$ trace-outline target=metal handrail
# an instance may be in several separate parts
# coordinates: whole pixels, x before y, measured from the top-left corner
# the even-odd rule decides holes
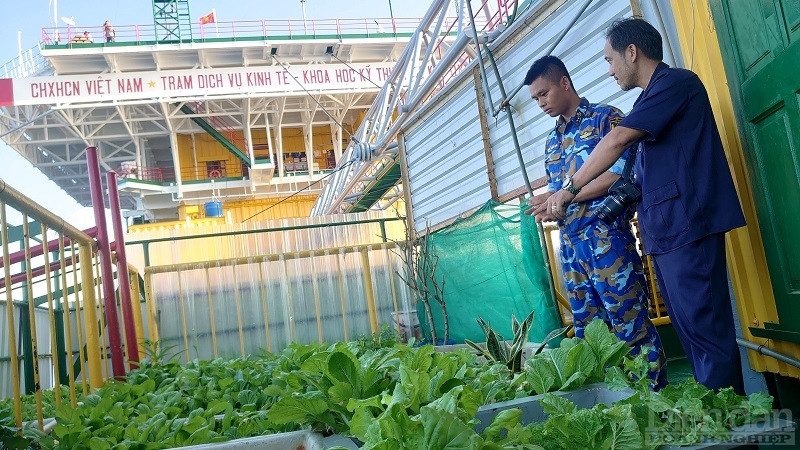
[[[192,38],[201,40],[214,39],[237,39],[257,37],[270,38],[314,39],[335,37],[340,38],[365,35],[371,38],[384,38],[413,33],[419,24],[420,18],[396,18],[385,18],[291,20],[251,20],[219,22],[202,25],[198,22],[192,23]],[[41,31],[41,43],[45,45],[65,45],[106,44],[102,26],[79,27],[75,26],[58,26],[54,27],[43,27]],[[123,43],[151,43],[164,40],[157,38],[155,24],[114,26],[115,34],[112,44]],[[90,33],[91,41],[84,41],[82,37],[85,31]],[[448,17],[446,24],[456,23],[456,17]],[[72,42],[76,38],[81,41]]]
[[[64,219],[57,216],[31,200],[20,192],[10,186],[0,178],[0,200],[4,201],[9,205],[17,209],[26,211],[30,217],[47,226],[47,228],[70,237],[80,244],[90,246],[88,247],[97,246],[93,238],[77,228],[67,223]]]
[[[21,53],[20,55],[5,63],[0,71],[0,77],[5,78],[23,78],[37,75],[51,66],[41,53],[37,45]]]

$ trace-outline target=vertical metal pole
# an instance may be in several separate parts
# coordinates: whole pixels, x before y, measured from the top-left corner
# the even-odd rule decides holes
[[[178,283],[178,302],[180,311],[182,327],[183,340],[184,342],[186,362],[189,363],[190,359],[189,349],[188,334],[188,330],[186,322],[186,317],[183,296],[183,289],[181,273],[179,269],[176,274]]]
[[[379,223],[380,228],[381,232],[382,242],[386,243],[387,241],[387,235],[386,228],[385,219],[381,219]]]
[[[149,267],[150,265],[150,261],[149,242],[145,242],[142,244],[143,248],[144,258],[145,268]]]
[[[395,19],[394,18],[392,4],[391,0],[388,0],[390,16],[392,24],[393,34],[396,37],[397,30],[396,27]]]
[[[109,374],[108,359],[108,353],[106,331],[107,324],[104,319],[104,310],[102,301],[98,301],[96,305],[98,314],[99,340],[99,347],[102,372],[104,380],[110,378]],[[99,255],[95,253],[93,261],[93,287],[95,289],[95,295],[97,299],[102,299],[102,295],[101,277]]]
[[[349,342],[349,335],[347,323],[347,311],[344,284],[344,277],[341,265],[341,260],[344,255],[344,248],[341,248],[336,255],[336,267],[342,312],[342,317],[344,333],[344,342]]]
[[[158,324],[157,319],[157,309],[155,301],[152,283],[152,274],[146,271],[145,272],[144,279],[145,295],[145,299],[148,322],[148,337],[152,344],[159,340]]]
[[[536,223],[538,235],[540,243],[543,260],[545,267],[549,274],[549,288],[552,299],[557,310],[560,309],[558,303],[557,292],[555,286],[555,278],[553,265],[555,260],[555,255],[553,255],[553,260],[551,261],[548,242],[549,241],[546,237],[543,225],[540,223]]]
[[[264,275],[263,270],[263,262],[258,262],[259,276],[259,282],[260,290],[263,312],[263,317],[265,329],[266,348],[269,353],[271,350],[271,346],[269,328],[269,318],[266,292]]]
[[[23,240],[25,257],[26,289],[26,293],[29,316],[29,325],[31,344],[31,352],[34,383],[33,387],[34,391],[38,424],[40,430],[43,430],[43,414],[42,397],[38,357],[38,337],[36,323],[34,299],[32,288],[31,251],[30,240],[30,232],[27,213],[23,213]],[[10,285],[5,287],[10,290]]]
[[[76,328],[78,344],[80,373],[82,377],[82,388],[84,397],[88,395],[87,373],[90,377],[94,368],[87,370],[85,356],[89,356],[84,351],[84,332],[86,333],[87,345],[86,350],[89,351],[88,340],[88,336],[89,328],[82,325],[81,312],[85,305],[87,300],[82,290],[83,284],[86,280],[83,274],[85,267],[85,261],[91,261],[91,252],[88,248],[85,252],[81,249],[86,246],[81,246],[80,253],[80,257],[76,258],[76,253],[74,243],[71,243],[71,253],[73,260],[73,272],[74,298],[76,313]],[[81,265],[81,283],[78,282],[77,266],[75,264],[80,260]],[[84,296],[82,303],[79,290]],[[100,378],[100,386],[102,386],[102,378]],[[88,362],[91,363],[93,360],[89,358]],[[91,275],[89,275],[89,282],[91,282]],[[91,382],[95,380],[90,378]],[[94,302],[93,296],[91,301]],[[99,371],[99,364],[97,368]]]
[[[141,336],[138,347],[139,360],[143,359],[146,355],[144,343],[145,336],[141,308],[141,293],[140,289],[139,276],[138,272],[129,267],[129,275],[134,279],[131,289],[133,313],[136,328],[137,336]]]
[[[114,377],[123,377],[125,373],[124,362],[114,288],[109,240],[105,214],[104,200],[102,192],[102,183],[100,173],[98,155],[96,147],[87,147],[86,152],[91,195],[96,225],[98,229],[97,242],[102,274],[103,300],[107,325],[113,372]]]
[[[5,288],[6,313],[8,324],[8,342],[11,371],[11,388],[13,395],[13,404],[15,423],[16,428],[21,428],[22,424],[21,403],[19,371],[19,365],[15,330],[14,313],[14,309],[11,286],[10,257],[8,235],[8,227],[6,211],[6,204],[4,201],[0,203],[0,234],[2,241],[2,251]]]
[[[74,409],[77,403],[74,368],[72,363],[73,359],[73,351],[71,331],[70,309],[68,299],[68,288],[66,272],[66,261],[64,235],[59,235],[59,251],[61,267],[61,302],[64,318],[64,332],[66,343],[66,353],[65,364],[68,374],[71,405]],[[71,261],[73,271],[77,268],[75,258]],[[75,291],[79,288],[75,284],[72,289]]]
[[[112,226],[116,242],[117,270],[120,298],[124,315],[126,344],[129,362],[132,369],[138,366],[139,359],[137,349],[137,337],[133,314],[131,299],[131,292],[123,230],[121,216],[121,212],[117,182],[117,176],[115,172],[110,171],[106,174]]]
[[[369,316],[371,332],[375,333],[379,332],[377,313],[370,266],[368,252],[368,248],[365,247],[360,250],[362,265],[362,269],[367,306]]]
[[[214,307],[211,284],[210,281],[210,273],[207,267],[205,270],[206,278],[206,284],[208,299],[208,304],[210,319],[210,327],[213,351],[214,358],[216,359],[218,356],[216,329]]]
[[[60,383],[68,386],[67,379],[68,381],[67,364],[68,359],[66,355],[64,320],[62,302],[55,300],[54,307],[55,314],[54,318],[55,324],[56,357],[58,358],[59,372],[58,370]],[[66,270],[64,262],[59,261],[60,269],[56,271],[54,278],[54,290],[61,292],[62,297],[66,293],[61,285],[62,275]],[[59,259],[59,252],[54,252],[52,254],[54,261]],[[59,242],[64,236],[59,234]]]
[[[55,396],[55,402],[56,408],[61,407],[60,375],[59,354],[57,350],[58,347],[56,341],[57,337],[56,328],[56,319],[53,302],[52,274],[50,268],[50,259],[49,244],[47,240],[47,226],[42,223],[41,228],[46,290],[46,295],[48,306],[48,315],[50,328],[51,354],[51,360],[53,365],[54,383],[53,389]]]
[[[243,322],[241,309],[240,292],[239,283],[237,275],[237,267],[235,264],[232,266],[233,278],[234,300],[235,302],[238,330],[241,357],[244,359],[245,357],[245,349],[243,327]]]
[[[287,284],[287,306],[286,310],[288,314],[287,319],[288,324],[289,340],[291,342],[295,341],[295,327],[294,304],[294,300],[292,294],[292,287],[289,275],[288,261],[282,254],[279,259],[282,263],[284,272],[283,277]],[[295,258],[299,258],[299,254],[295,253]]]
[[[312,285],[314,297],[316,319],[318,335],[318,341],[321,345],[323,342],[323,333],[321,311],[321,306],[317,276],[317,273],[314,262],[315,254],[312,250],[309,254],[310,269],[312,281]]]
[[[34,367],[33,350],[32,345],[33,341],[30,323],[30,316],[20,308],[20,317],[19,342],[20,340],[23,359],[23,372],[25,388],[25,394],[30,396],[34,391]],[[22,284],[22,299],[23,303],[22,307],[27,308],[29,300],[27,285],[24,281]],[[26,272],[29,260],[25,260],[21,262],[21,269]],[[20,246],[24,245],[21,240]]]

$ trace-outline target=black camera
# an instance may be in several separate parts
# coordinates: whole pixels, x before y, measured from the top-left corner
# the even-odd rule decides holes
[[[608,190],[609,194],[602,202],[599,206],[596,213],[599,219],[608,224],[612,223],[623,214],[624,214],[628,207],[638,202],[641,198],[641,189],[634,183],[624,177],[621,177],[614,182]]]

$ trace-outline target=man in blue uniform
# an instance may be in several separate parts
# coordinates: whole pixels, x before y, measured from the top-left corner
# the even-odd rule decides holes
[[[648,315],[646,287],[641,259],[636,249],[629,221],[633,213],[632,208],[608,225],[600,220],[595,213],[607,194],[608,188],[622,174],[626,158],[620,158],[609,170],[587,186],[568,207],[564,219],[558,221],[561,233],[561,259],[572,311],[576,336],[582,338],[585,326],[595,318],[601,318],[612,327],[616,335],[631,346],[633,356],[643,351],[650,363],[650,376],[654,389],[659,389],[666,384],[665,359],[659,336]],[[599,140],[624,118],[620,110],[608,105],[592,104],[577,95],[563,61],[553,56],[546,56],[533,63],[523,83],[528,86],[532,97],[547,115],[558,118],[547,139],[545,153],[545,166],[548,182],[548,191],[529,200],[529,214],[550,195],[560,190],[568,178],[580,168]],[[541,211],[536,215],[537,221],[553,219],[549,211]]]
[[[639,143],[635,171],[635,183],[641,188],[642,196],[637,208],[643,244],[646,252],[652,254],[660,287],[671,319],[698,381],[711,389],[731,387],[741,395],[744,391],[726,272],[724,233],[745,224],[706,91],[696,74],[688,70],[671,68],[663,62],[661,37],[655,28],[641,19],[628,19],[614,22],[608,30],[604,54],[610,66],[610,73],[624,91],[637,87],[644,89],[628,116],[599,142],[592,154],[562,190],[548,198],[541,208],[550,210],[555,217],[562,218],[575,197],[574,193],[607,170],[629,146]]]

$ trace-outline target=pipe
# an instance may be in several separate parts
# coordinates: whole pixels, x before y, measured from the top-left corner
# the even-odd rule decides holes
[[[24,251],[18,251],[10,255],[10,264],[15,264],[25,260]],[[55,239],[48,242],[48,251],[52,252],[59,249],[59,239]],[[39,247],[31,248],[31,256],[35,257],[43,255],[43,248]],[[97,233],[97,227],[93,227],[82,231],[90,237],[96,237]],[[69,237],[64,237],[64,245],[70,245],[71,243]],[[3,267],[3,262],[0,260],[0,267]],[[112,250],[114,245],[112,242]]]
[[[560,43],[569,31],[583,14],[593,0],[587,0],[587,1],[570,22],[559,35],[554,42],[544,53],[544,55],[550,55]],[[504,99],[501,103],[498,112],[507,108],[512,98],[525,86],[522,82],[518,87],[513,90],[509,96],[504,95]],[[498,114],[494,114],[495,118]]]
[[[31,276],[34,278],[44,275],[47,267],[49,267],[49,270],[58,270],[62,268],[62,264],[58,261],[54,261],[46,266],[39,267],[31,270]],[[8,285],[13,286],[18,283],[25,281],[26,277],[26,273],[20,273],[10,277]],[[67,258],[67,266],[72,265],[78,262],[78,257],[74,262],[69,258]],[[6,279],[0,279],[0,288],[4,288],[6,285]]]
[[[11,359],[11,381],[10,386],[13,393],[13,399],[14,423],[17,427],[21,427],[22,421],[20,387],[19,364],[17,350],[13,301],[11,289],[5,289],[7,329],[8,348]],[[6,205],[4,201],[0,198],[0,236],[0,240],[2,247],[2,259],[7,262],[9,258],[9,242],[7,230],[8,229]],[[3,270],[6,283],[11,277],[10,270],[11,264],[4,264]]]
[[[62,219],[35,202],[0,179],[0,200],[33,218],[43,224],[49,229],[68,236],[81,244],[91,246],[94,242],[90,236],[66,222]]]
[[[55,402],[56,408],[61,407],[61,387],[62,381],[60,377],[60,357],[55,356],[58,352],[58,345],[59,335],[56,331],[56,318],[53,300],[53,291],[51,282],[52,278],[52,273],[50,267],[50,251],[43,251],[46,286],[46,293],[48,308],[49,329],[50,333],[51,354],[55,354],[52,358],[53,372],[54,382],[53,391],[55,395]],[[46,226],[42,226],[42,232],[43,236],[47,236],[47,231]],[[42,244],[43,250],[48,249],[48,243],[43,241]],[[61,335],[63,340],[63,330]]]
[[[99,163],[99,155],[96,147],[86,147],[86,153],[91,196],[96,225],[98,229],[97,243],[101,269],[103,301],[107,323],[109,344],[111,354],[113,374],[115,378],[122,378],[125,374],[124,359],[122,349],[119,320],[116,305],[109,240],[106,222]]]
[[[222,237],[248,234],[289,231],[301,229],[310,229],[362,224],[404,220],[402,217],[388,217],[386,218],[378,218],[357,220],[344,222],[328,223],[289,226],[270,228],[262,228],[250,230],[245,230],[197,235],[190,235],[149,239],[128,242],[127,245],[144,244],[163,242],[169,242],[192,239]]]
[[[362,267],[362,271],[366,300],[366,304],[369,316],[370,328],[373,334],[379,332],[378,318],[371,272],[369,260],[368,251],[372,249],[372,246],[362,246],[359,252],[361,257]]]
[[[27,216],[23,212],[23,233],[26,237],[23,241],[24,249],[26,253],[26,264],[24,264],[26,277],[26,288],[22,298],[28,302],[28,312],[29,322],[27,327],[29,351],[30,359],[28,360],[33,370],[33,386],[29,387],[26,383],[26,390],[32,389],[34,394],[37,417],[40,431],[43,427],[43,417],[42,394],[40,382],[40,368],[38,362],[38,337],[32,287],[32,280],[30,264],[30,246],[29,221]]]
[[[121,212],[117,182],[117,174],[110,170],[106,175],[112,226],[115,238],[120,301],[122,305],[126,339],[126,347],[128,351],[128,361],[131,368],[138,367],[139,358],[137,348],[137,337],[132,308],[130,281],[128,274],[128,268],[121,217]]]
[[[484,91],[490,106],[492,108],[493,116],[497,117],[493,109],[494,107],[487,76],[486,75],[486,71],[481,52],[479,39],[471,5],[471,1],[467,1],[467,7],[471,24],[472,25],[473,37],[475,43],[477,54],[477,59],[481,74],[484,87]]]
[[[139,361],[145,358],[146,354],[146,349],[144,345],[144,336],[145,336],[141,310],[141,304],[140,300],[141,296],[139,280],[139,274],[136,268],[129,263],[128,268],[129,276],[132,276],[135,281],[131,286],[132,306],[135,304],[133,308],[133,315],[135,323],[135,327],[137,336],[143,336],[138,347]]]
[[[525,185],[526,188],[530,197],[533,197],[533,193],[525,165],[525,164],[518,138],[511,108],[505,108],[506,116],[510,127],[512,140],[514,145],[518,161]],[[506,94],[500,73],[493,55],[490,50],[486,52],[491,62],[497,78],[501,95],[506,99]]]
[[[795,358],[775,351],[765,347],[765,344],[758,344],[739,338],[736,339],[738,345],[754,351],[765,356],[769,356],[794,367],[800,368],[800,359]]]
[[[466,33],[460,33],[452,44],[451,48],[437,64],[421,86],[408,101],[399,108],[400,113],[389,129],[373,144],[375,148],[379,149],[375,157],[381,156],[389,145],[394,144],[392,141],[406,121],[415,111],[426,97],[432,92],[445,72],[450,69],[452,65],[471,39]],[[371,165],[362,164],[361,168],[353,171],[348,183],[340,190],[333,194],[332,202],[323,213],[330,213],[336,210],[344,200],[343,192],[350,192],[361,179]],[[335,176],[334,181],[339,180]]]
[[[80,269],[83,300],[83,309],[85,316],[86,358],[88,362],[89,382],[90,386],[94,389],[102,387],[104,383],[102,375],[102,367],[100,359],[100,354],[99,333],[97,315],[97,306],[94,289],[93,290],[94,281],[92,255],[91,248],[86,246],[80,246],[78,249],[81,262],[81,269]],[[79,351],[82,351],[83,345],[79,340]],[[75,315],[79,318],[80,310],[79,308]],[[84,359],[82,356],[80,360],[82,364]],[[82,366],[83,375],[85,379],[85,373]],[[77,299],[77,288],[75,294]],[[80,332],[78,335],[80,340]]]
[[[60,270],[61,280],[61,302],[64,318],[66,347],[71,353],[73,348],[72,341],[72,335],[68,294],[69,294],[66,270]],[[77,399],[76,395],[74,365],[70,364],[66,364],[68,371],[68,383],[69,387],[71,404],[73,408],[76,406]],[[66,267],[65,239],[63,235],[59,237],[59,261],[62,267]],[[78,287],[76,285],[73,290]],[[72,361],[70,356],[70,362]]]
[[[309,250],[304,250],[286,253],[276,254],[271,254],[196,262],[186,263],[181,263],[158,266],[147,266],[144,271],[145,276],[150,276],[154,274],[204,269],[212,267],[217,268],[239,265],[254,264],[258,264],[266,262],[274,262],[284,260],[290,260],[315,256],[321,256],[334,252],[343,254],[359,252],[362,250],[369,250],[374,247],[392,249],[398,247],[394,241],[383,243],[378,243],[351,245],[344,247],[337,247]]]
[[[24,128],[42,118],[56,111],[57,110],[52,108],[40,114],[33,118],[26,121],[19,125],[0,134],[0,138],[4,137],[7,135],[20,130]]]

